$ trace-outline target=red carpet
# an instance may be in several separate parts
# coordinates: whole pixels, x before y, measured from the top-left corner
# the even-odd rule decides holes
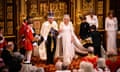
[[[45,70],[45,72],[55,72],[56,69],[54,64],[47,65],[45,64],[46,62],[45,61],[41,61],[38,57],[32,57],[32,63],[36,65],[38,67],[43,67]],[[120,56],[114,56],[116,57],[112,57],[108,59],[106,59],[106,63],[109,68],[110,68],[111,72],[116,72],[117,69],[120,68]],[[77,58],[76,60],[75,58],[69,66],[68,69],[72,70],[73,69],[79,69],[79,65],[81,61],[81,58]],[[57,60],[56,58],[55,63]]]

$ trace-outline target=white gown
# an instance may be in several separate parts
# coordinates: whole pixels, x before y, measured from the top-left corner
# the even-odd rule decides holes
[[[63,52],[63,61],[64,63],[69,62],[70,63],[72,59],[73,58],[75,53],[74,48],[72,45],[73,29],[73,27],[71,22],[70,21],[68,25],[63,24],[65,23],[63,21],[60,25],[60,29],[62,30],[61,36],[62,38]]]
[[[111,18],[106,17],[105,24],[105,29],[107,33],[107,52],[109,53],[110,52],[117,53],[116,42],[116,35],[118,27],[117,22],[117,18],[109,19]]]
[[[62,38],[63,52],[63,62],[67,63],[66,62],[66,61],[69,62],[71,62],[72,58],[73,58],[75,53],[74,49],[72,45],[72,39],[73,31],[73,27],[71,22],[70,21],[68,25],[65,25],[63,22],[62,24],[61,22],[60,29],[62,29]]]
[[[75,51],[79,52],[80,53],[86,53],[86,52],[82,50],[86,49],[84,48],[75,34],[73,29],[72,22],[68,22],[70,23],[68,25],[65,25],[63,21],[62,23],[61,21],[60,28],[62,31],[59,35],[57,39],[57,45],[55,54],[55,58],[62,57],[63,59],[63,63],[68,64],[70,64],[72,60],[75,55]]]

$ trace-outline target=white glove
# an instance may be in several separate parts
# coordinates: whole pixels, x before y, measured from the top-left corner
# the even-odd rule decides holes
[[[48,40],[47,39],[47,37],[44,37],[44,41]]]
[[[37,46],[37,43],[35,42],[34,41],[33,46]]]

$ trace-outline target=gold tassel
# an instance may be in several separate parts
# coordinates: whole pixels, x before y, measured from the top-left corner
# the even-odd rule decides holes
[[[51,45],[51,51],[52,53],[54,46],[54,42],[52,38]]]

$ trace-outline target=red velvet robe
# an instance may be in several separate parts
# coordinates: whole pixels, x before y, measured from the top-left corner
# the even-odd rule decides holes
[[[90,55],[87,56],[82,58],[82,61],[86,61],[92,63],[94,67],[95,69],[97,65],[97,63],[98,57],[93,55],[94,56],[88,56]]]
[[[34,38],[31,30],[30,27],[27,26],[25,32],[25,44],[24,45],[26,50],[32,50],[33,49],[32,42]]]
[[[112,61],[108,59],[106,60],[106,64],[110,70],[112,72],[116,72],[117,69],[120,68],[120,58],[116,56],[118,58],[114,61]]]

